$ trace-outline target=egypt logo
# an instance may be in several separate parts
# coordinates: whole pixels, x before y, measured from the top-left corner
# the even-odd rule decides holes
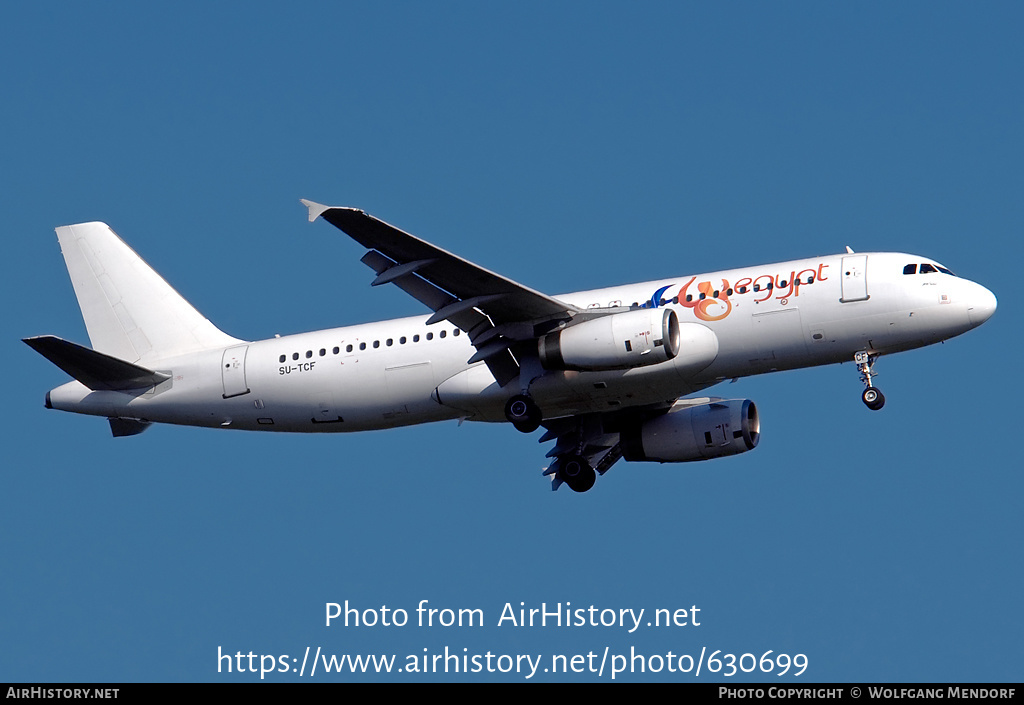
[[[721,288],[716,290],[710,281],[700,282],[697,286],[698,293],[687,294],[688,287],[696,281],[695,276],[681,288],[678,297],[679,305],[694,309],[694,315],[698,318],[705,321],[718,321],[727,317],[733,308],[728,296],[729,284],[727,280],[722,279]]]

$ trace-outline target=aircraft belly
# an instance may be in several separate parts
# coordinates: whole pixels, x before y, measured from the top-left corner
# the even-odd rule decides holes
[[[632,406],[672,401],[677,398],[694,392],[707,385],[694,382],[694,376],[682,374],[670,361],[656,365],[625,370],[594,372],[573,372],[549,373],[533,384],[531,392],[548,417],[572,414],[613,411]]]

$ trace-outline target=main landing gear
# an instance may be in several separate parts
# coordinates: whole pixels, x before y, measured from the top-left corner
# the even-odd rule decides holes
[[[862,400],[867,407],[874,411],[881,409],[884,405],[885,401],[885,397],[879,389],[873,385],[872,379],[875,375],[872,368],[874,363],[878,355],[872,355],[865,351],[860,351],[855,353],[854,360],[861,374],[861,380],[865,383],[866,388],[862,394]]]
[[[559,457],[558,472],[561,479],[575,492],[585,492],[592,488],[596,480],[596,472],[583,456],[572,454]]]
[[[590,490],[595,483],[597,472],[584,457],[576,453],[567,453],[556,456],[555,461],[542,473],[546,476],[556,475],[559,480],[575,492],[581,493]],[[557,490],[557,484],[553,487]]]
[[[505,416],[521,433],[531,433],[539,427],[542,419],[541,411],[534,401],[524,393],[510,398],[505,406]]]
[[[575,492],[585,492],[592,488],[596,481],[596,471],[581,453],[583,448],[579,448],[573,453],[559,454],[544,474],[549,475],[557,473],[558,477]],[[542,414],[540,409],[530,396],[523,393],[510,398],[505,406],[505,416],[520,432],[531,433],[539,427],[542,420]]]

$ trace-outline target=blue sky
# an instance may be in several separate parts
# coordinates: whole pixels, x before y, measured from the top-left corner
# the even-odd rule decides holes
[[[776,681],[992,681],[1021,679],[1021,476],[1018,455],[1021,231],[1024,220],[1021,6],[1013,3],[707,3],[438,3],[37,4],[5,7],[0,25],[0,180],[8,257],[3,259],[5,393],[0,528],[0,681],[248,681],[260,675],[217,672],[217,651],[301,656],[307,646],[335,654],[472,654],[701,653],[806,654],[808,670]],[[508,427],[450,423],[357,435],[306,438],[157,426],[137,438],[112,439],[105,421],[44,410],[43,394],[67,378],[19,340],[44,332],[88,342],[52,228],[60,224],[103,219],[218,327],[248,340],[423,312],[419,304],[390,286],[371,290],[361,248],[325,223],[308,224],[299,198],[358,207],[538,290],[556,293],[843,251],[899,250],[927,255],[996,292],[1000,310],[984,327],[941,345],[880,360],[877,369],[888,403],[877,415],[864,409],[853,364],[744,379],[719,393],[756,400],[764,436],[755,453],[683,466],[620,463],[587,494],[551,493],[540,475],[545,448]],[[701,608],[701,626],[637,630],[496,626],[504,604],[618,608]],[[487,624],[472,628],[324,627],[325,602],[413,610],[425,598],[434,607],[482,609]],[[430,676],[521,681],[515,673]],[[694,680],[663,671],[620,678]],[[402,672],[380,680],[428,679]]]

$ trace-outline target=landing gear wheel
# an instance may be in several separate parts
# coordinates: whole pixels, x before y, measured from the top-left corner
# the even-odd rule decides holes
[[[505,416],[520,432],[531,433],[539,427],[542,419],[541,411],[529,396],[523,395],[516,395],[509,399],[505,406]]]
[[[877,358],[877,354],[871,354],[866,351],[857,351],[854,356],[854,360],[861,375],[861,380],[867,386],[862,394],[862,400],[869,409],[874,410],[879,410],[884,406],[885,400],[884,396],[878,388],[873,386],[873,377],[877,375],[873,370],[874,363]]]
[[[874,387],[868,387],[862,394],[862,400],[869,409],[874,410],[879,410],[884,406],[885,400],[884,396],[878,388]]]
[[[562,456],[559,468],[559,476],[574,492],[585,492],[592,488],[596,480],[596,472],[583,457],[576,455]]]

